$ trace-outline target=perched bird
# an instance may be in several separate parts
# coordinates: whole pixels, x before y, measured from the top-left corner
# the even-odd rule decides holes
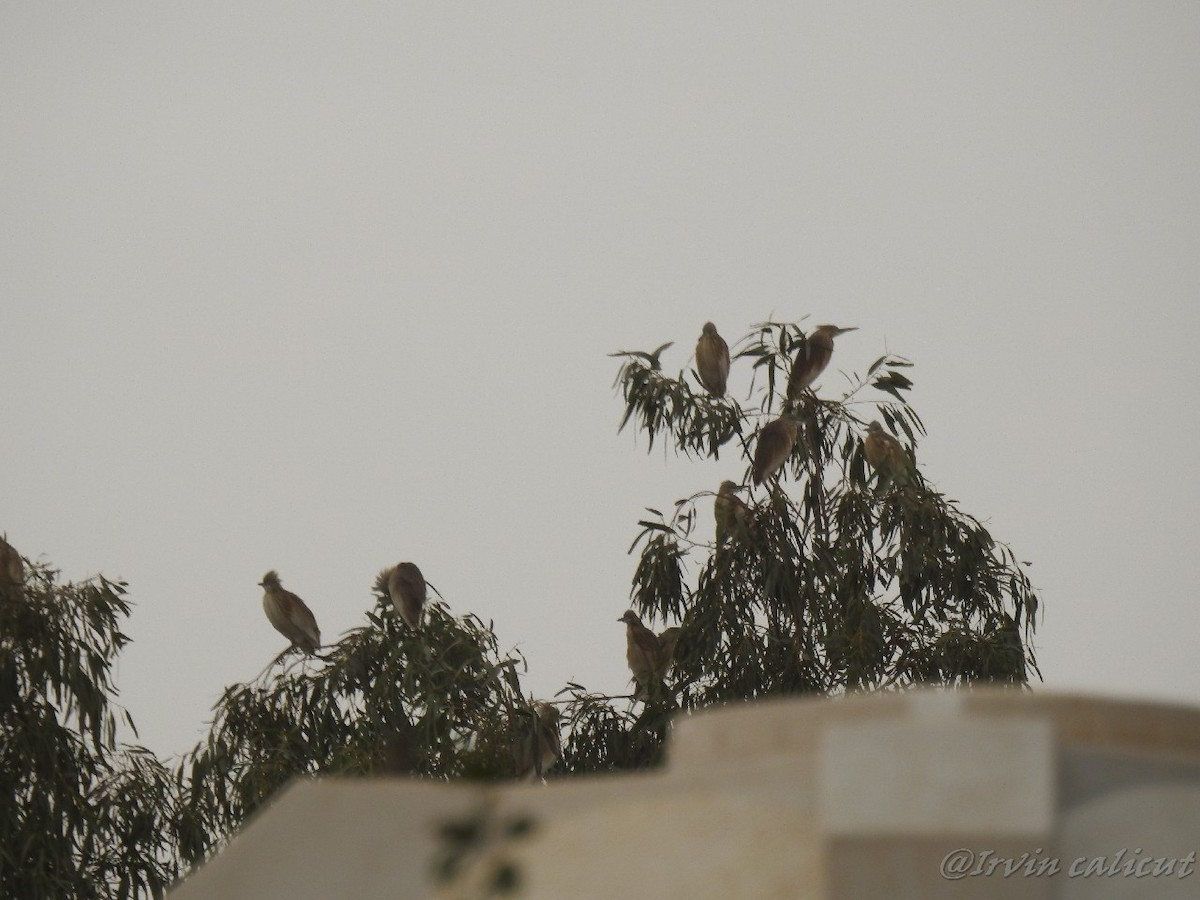
[[[540,701],[534,705],[533,715],[523,715],[518,725],[520,732],[512,744],[517,777],[521,779],[537,780],[561,758],[561,738],[559,728],[561,713],[551,704]]]
[[[988,675],[993,679],[1023,683],[1027,681],[1027,670],[1025,658],[1025,651],[1018,624],[1014,618],[1005,611],[1002,624],[990,633],[988,642],[994,650],[993,657],[987,660]]]
[[[427,587],[421,571],[413,562],[401,562],[387,573],[386,583],[387,591],[397,612],[409,627],[415,631],[420,631],[422,610],[427,600]]]
[[[20,597],[25,578],[24,564],[21,556],[15,548],[7,542],[6,537],[0,537],[0,590],[8,590]]]
[[[659,673],[665,671],[663,647],[658,636],[643,624],[639,616],[632,610],[628,610],[617,620],[627,625],[627,659],[635,684],[635,699],[645,699],[650,685],[660,680]]]
[[[402,720],[399,724],[383,737],[383,750],[380,771],[392,775],[411,775],[417,772],[419,761],[419,741],[415,736],[416,729],[406,720]]]
[[[293,593],[282,588],[278,574],[274,569],[266,573],[259,585],[264,588],[263,603],[264,610],[272,626],[287,638],[293,647],[297,647],[308,654],[314,654],[320,645],[320,632],[313,614],[301,598]]]
[[[722,482],[714,502],[714,513],[716,524],[716,542],[719,547],[730,534],[736,534],[739,528],[745,528],[750,516],[750,510],[746,503],[736,496],[736,492],[744,490],[743,486],[727,480]]]
[[[755,485],[761,484],[777,473],[791,455],[799,433],[799,420],[786,413],[763,427],[760,432],[755,450],[752,471],[752,479]]]
[[[907,482],[911,469],[911,461],[898,440],[893,436],[885,431],[878,421],[872,421],[868,427],[868,432],[864,444],[864,455],[868,463],[879,473],[881,481],[891,481],[901,485]]]
[[[792,366],[787,389],[787,397],[791,400],[798,399],[802,392],[808,389],[830,362],[834,347],[834,337],[853,330],[857,327],[840,327],[826,324],[817,327],[809,334],[801,345]]]
[[[725,395],[731,363],[729,350],[725,340],[720,336],[713,322],[706,322],[703,327],[702,334],[697,343],[695,354],[697,370],[701,384],[712,396],[720,398]]]

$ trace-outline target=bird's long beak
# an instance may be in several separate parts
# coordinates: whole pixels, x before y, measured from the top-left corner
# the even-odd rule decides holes
[[[839,335],[851,331],[858,330],[857,325],[852,327],[839,327],[837,332]]]

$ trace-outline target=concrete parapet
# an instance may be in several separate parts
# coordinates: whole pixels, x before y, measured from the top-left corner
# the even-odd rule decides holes
[[[476,896],[489,871],[502,863],[518,873],[524,898],[941,898],[1200,897],[1195,855],[1200,848],[1200,709],[1125,701],[999,690],[883,692],[832,699],[776,700],[711,709],[675,720],[665,768],[637,774],[551,779],[548,785],[469,786],[407,779],[299,781],[245,828],[226,850],[171,893],[173,900],[246,897],[315,900]],[[527,818],[536,825],[528,837],[496,840],[471,862],[469,876],[449,886],[436,884],[432,868],[441,823],[481,812],[503,821]]]

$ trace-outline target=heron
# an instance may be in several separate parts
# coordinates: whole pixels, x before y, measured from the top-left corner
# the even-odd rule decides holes
[[[886,432],[877,420],[868,425],[867,436],[864,442],[864,455],[868,463],[879,473],[881,481],[886,480],[900,484],[907,483],[911,468],[911,461],[898,440],[892,435]]]
[[[752,480],[755,485],[760,485],[778,472],[790,456],[792,452],[799,433],[799,419],[786,413],[763,427],[759,433],[752,468]]]
[[[427,600],[427,587],[426,582],[419,568],[413,562],[401,562],[387,572],[386,585],[387,591],[396,611],[412,631],[420,632],[422,610]]]
[[[632,610],[628,610],[617,620],[627,625],[627,652],[626,656],[635,684],[635,699],[645,699],[652,683],[656,681],[659,672],[665,672],[663,647],[658,636],[643,624],[639,616]]]
[[[282,588],[278,573],[274,570],[269,570],[258,585],[264,588],[263,601],[264,610],[272,626],[291,642],[291,646],[312,656],[320,646],[320,632],[313,614],[304,601],[295,594]]]
[[[561,737],[559,727],[561,713],[552,705],[541,700],[533,706],[530,727],[520,726],[522,731],[512,744],[517,777],[521,779],[536,780],[556,764],[561,756]]]
[[[725,395],[731,362],[728,346],[712,322],[706,322],[703,327],[702,334],[697,343],[695,353],[697,371],[701,384],[712,396],[720,398]]]
[[[787,396],[789,400],[796,400],[819,376],[830,362],[834,348],[834,338],[839,335],[857,329],[857,327],[842,327],[827,324],[818,326],[805,339],[801,345],[792,366],[787,387]]]

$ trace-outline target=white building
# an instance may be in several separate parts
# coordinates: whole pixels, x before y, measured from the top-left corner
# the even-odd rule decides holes
[[[485,889],[502,870],[516,874],[516,897],[594,900],[650,898],[1156,898],[1200,898],[1200,709],[1016,691],[972,690],[861,695],[835,700],[780,700],[725,707],[678,719],[670,739],[668,764],[654,772],[484,787],[405,779],[329,779],[300,781],[285,791],[214,859],[173,891],[170,900],[320,900],[489,896]],[[449,883],[436,879],[436,860],[455,846],[443,837],[445,823],[484,822],[492,838],[466,856],[466,874]],[[510,837],[509,825],[528,820],[533,830]]]

